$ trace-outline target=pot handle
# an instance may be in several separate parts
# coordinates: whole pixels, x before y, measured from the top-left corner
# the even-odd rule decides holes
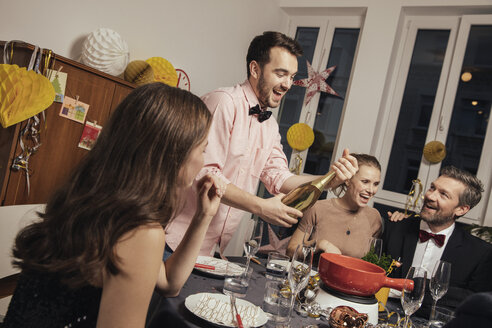
[[[405,286],[410,290],[408,291],[412,291],[414,287],[414,281],[409,279],[401,279],[385,277],[384,283],[384,287],[387,287],[395,289],[402,291]]]

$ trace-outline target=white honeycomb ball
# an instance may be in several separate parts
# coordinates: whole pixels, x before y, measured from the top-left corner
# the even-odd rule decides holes
[[[123,73],[129,61],[129,50],[127,44],[117,32],[107,28],[100,28],[88,35],[88,36],[84,42],[81,57],[82,63],[111,75],[117,76]]]

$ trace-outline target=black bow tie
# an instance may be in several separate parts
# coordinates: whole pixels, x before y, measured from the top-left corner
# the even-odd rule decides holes
[[[445,235],[443,234],[436,234],[430,233],[424,230],[420,230],[419,233],[419,238],[421,242],[425,242],[431,238],[433,239],[437,246],[442,247],[444,243],[445,239]]]
[[[272,114],[272,112],[270,111],[261,111],[260,106],[258,105],[255,106],[250,108],[249,111],[249,115],[254,115],[258,114],[258,120],[260,123],[268,119],[269,119]]]

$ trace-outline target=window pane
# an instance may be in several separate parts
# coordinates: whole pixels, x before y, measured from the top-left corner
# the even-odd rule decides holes
[[[314,126],[315,140],[313,144],[309,149],[304,172],[312,174],[324,174],[329,171],[331,158],[337,134],[345,97],[347,90],[360,29],[337,28],[335,31],[328,61],[326,69],[335,65],[337,67],[330,75],[326,81],[341,97],[334,96],[327,93],[321,92],[316,114],[316,118]]]
[[[422,155],[422,151],[426,138],[442,67],[445,52],[449,37],[449,30],[418,30],[406,83],[391,152],[384,183],[384,190],[407,194],[411,188],[411,181],[417,178]]]
[[[299,122],[306,88],[297,86],[292,86],[285,96],[279,110],[279,121],[278,119],[280,133],[284,152],[289,160],[292,150],[288,144],[286,136],[288,129],[294,124]],[[295,40],[299,42],[303,50],[304,54],[303,56],[298,58],[298,72],[295,79],[300,79],[308,77],[306,61],[312,62],[319,31],[319,28],[303,27],[298,27],[296,33]]]
[[[446,141],[447,155],[442,165],[453,165],[476,175],[481,155],[487,126],[489,120],[492,97],[491,87],[492,83],[492,26],[472,26],[470,32],[461,72],[463,77],[459,82],[454,105],[452,117]],[[466,79],[467,75],[463,73],[469,73],[470,80]]]

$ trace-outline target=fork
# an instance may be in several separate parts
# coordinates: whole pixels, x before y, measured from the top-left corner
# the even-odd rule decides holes
[[[236,299],[234,295],[232,294],[231,293],[230,297],[232,309],[233,315],[235,315],[236,320],[238,328],[243,328],[243,326],[241,318],[237,310],[236,303]]]

